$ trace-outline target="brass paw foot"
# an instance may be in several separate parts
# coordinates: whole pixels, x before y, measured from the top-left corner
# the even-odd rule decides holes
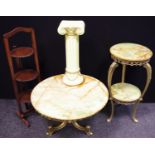
[[[52,136],[54,132],[53,127],[52,126],[48,126],[48,129],[46,133],[47,136]]]
[[[140,121],[136,118],[132,118],[133,122],[138,123]]]
[[[55,132],[59,130],[60,130],[66,126],[67,122],[63,121],[65,122],[63,122],[57,126],[53,127],[54,126],[48,126],[48,129],[46,133],[47,136],[52,136],[54,133]]]
[[[93,135],[92,130],[91,132],[91,127],[89,126],[85,126],[87,127],[82,126],[78,123],[75,121],[72,122],[72,123],[74,127],[80,130],[85,132],[86,134],[90,136]]]
[[[109,123],[113,120],[112,119],[111,117],[107,119],[108,124]]]
[[[91,128],[90,126],[86,126],[85,129],[86,134],[89,136],[93,135],[93,131],[92,133]]]

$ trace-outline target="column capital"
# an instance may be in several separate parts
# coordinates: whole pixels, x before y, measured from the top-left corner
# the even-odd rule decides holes
[[[85,31],[85,25],[84,21],[79,20],[79,21],[66,20],[62,20],[58,28],[58,30],[57,30],[60,35],[83,35]]]

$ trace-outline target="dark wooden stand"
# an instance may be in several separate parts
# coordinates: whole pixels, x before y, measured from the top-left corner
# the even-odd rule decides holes
[[[31,125],[30,124],[27,119],[28,114],[33,111],[32,105],[31,107],[30,104],[31,104],[30,99],[31,89],[27,89],[27,90],[24,89],[28,82],[35,80],[40,81],[40,72],[38,58],[36,43],[35,34],[33,29],[31,28],[18,27],[3,35],[5,49],[7,57],[11,75],[14,91],[16,97],[18,110],[16,113],[18,117],[22,120],[25,125],[29,127]],[[11,50],[10,43],[10,38],[14,37],[17,33],[19,33],[22,32],[27,33],[31,35],[31,40],[32,46],[30,47],[16,47],[12,49]],[[34,63],[35,65],[35,69],[24,69],[23,66],[22,60],[25,58],[31,57],[33,56]],[[15,71],[15,66],[16,64],[17,71]],[[15,60],[15,65],[14,63]]]

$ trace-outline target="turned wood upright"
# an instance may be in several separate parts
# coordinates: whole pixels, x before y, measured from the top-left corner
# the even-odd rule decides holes
[[[35,33],[33,29],[32,28],[18,27],[3,35],[5,49],[8,62],[10,70],[11,77],[14,90],[14,92],[17,102],[18,109],[17,114],[22,121],[23,121],[26,126],[30,126],[30,124],[27,119],[27,115],[33,110],[31,106],[30,105],[30,98],[31,90],[26,90],[24,89],[28,81],[29,82],[35,80],[41,81],[40,80],[40,72],[38,59],[37,48],[36,44]],[[29,34],[31,37],[31,46],[29,47],[17,47],[14,44],[12,48],[10,44],[11,38],[14,38],[17,33],[22,33]],[[33,57],[34,63],[35,65],[34,69],[24,69],[23,66],[22,60],[25,58],[29,58],[27,57]]]

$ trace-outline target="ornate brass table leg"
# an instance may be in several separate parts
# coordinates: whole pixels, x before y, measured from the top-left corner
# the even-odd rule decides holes
[[[111,122],[112,120],[113,119],[115,106],[113,101],[111,99],[111,114],[109,118],[108,117],[107,122]]]
[[[111,122],[114,114],[114,105],[115,107],[114,102],[112,98],[111,90],[111,86],[113,74],[115,70],[118,66],[118,63],[114,62],[113,62],[110,67],[108,73],[108,86],[110,95],[111,105],[111,109],[112,107],[111,112],[111,114],[109,118],[108,117],[107,122]],[[124,79],[125,77],[125,75],[126,74],[124,73],[122,78]],[[124,71],[125,73],[125,66],[124,67],[123,71],[124,69]]]
[[[149,63],[147,63],[143,66],[146,70],[147,74],[147,80],[145,86],[145,87],[142,93],[141,99],[142,101],[143,97],[147,90],[151,80],[152,76],[152,69]]]
[[[143,97],[147,90],[151,80],[152,74],[152,69],[149,63],[147,63],[143,66],[146,70],[147,74],[147,79],[144,89],[140,98],[137,102],[137,103],[133,105],[132,114],[132,120],[137,123],[138,121],[138,119],[136,117],[136,113],[137,107],[139,103],[143,98]]]
[[[132,112],[132,120],[136,123],[138,123],[139,122],[136,116],[136,113],[137,107],[139,103],[137,103],[133,105]]]
[[[80,125],[80,124],[75,121],[72,121],[73,126],[78,129],[85,132],[87,135],[93,135],[93,133],[91,131],[90,126],[85,126],[85,127]]]
[[[67,125],[67,122],[65,121],[63,122],[57,126],[53,127],[54,126],[48,126],[48,130],[46,134],[46,135],[50,136],[54,134],[53,133],[57,131],[62,129],[63,128]]]

